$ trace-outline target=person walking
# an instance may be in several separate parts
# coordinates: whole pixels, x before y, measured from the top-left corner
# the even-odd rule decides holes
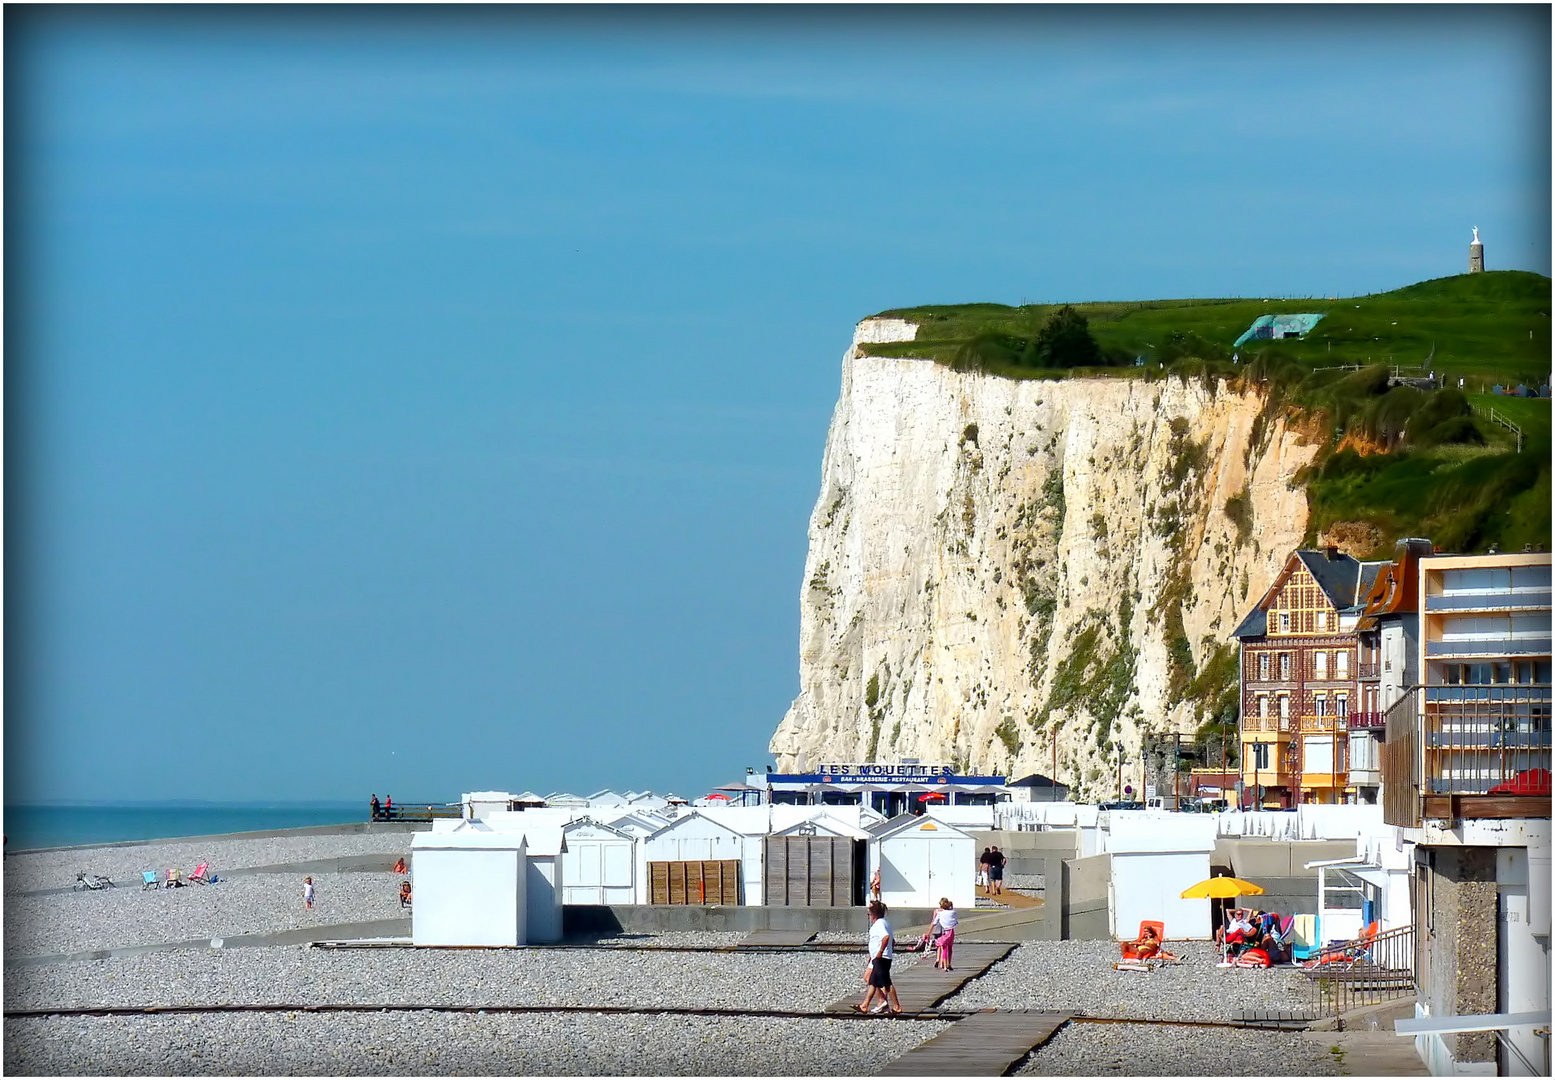
[[[882,1010],[897,1014],[903,1011],[890,975],[894,952],[893,932],[886,918],[887,908],[882,902],[874,901],[868,905],[867,910],[871,922],[869,934],[869,957],[865,969],[866,993],[862,1003],[853,1005],[854,1011],[868,1014],[877,995],[882,999]]]
[[[938,957],[935,962],[935,966],[946,971],[952,970],[951,960],[958,916],[953,903],[949,898],[942,898],[931,923],[931,935],[937,936]]]
[[[309,911],[313,910],[315,893],[315,889],[312,877],[307,875],[304,880],[302,892],[305,910]]]
[[[377,795],[373,792],[370,802],[370,820],[375,822],[379,819],[381,811],[381,805]]]
[[[1005,858],[996,845],[991,850],[989,856],[989,871],[990,891],[991,895],[1002,895],[1002,884]]]
[[[978,860],[978,884],[986,890],[989,888],[989,867],[991,852],[991,847],[985,847]]]

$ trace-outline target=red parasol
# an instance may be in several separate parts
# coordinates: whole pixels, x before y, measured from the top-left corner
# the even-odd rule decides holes
[[[944,792],[934,791],[930,791],[924,793],[919,796],[919,801],[940,800],[947,800],[947,796]]]
[[[728,801],[730,796],[720,793],[712,793],[704,797],[708,799],[718,799]]]

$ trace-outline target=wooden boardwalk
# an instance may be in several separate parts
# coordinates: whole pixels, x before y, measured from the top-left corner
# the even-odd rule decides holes
[[[952,960],[954,967],[949,973],[935,968],[930,954],[924,954],[918,963],[906,968],[898,967],[904,953],[898,948],[898,964],[893,964],[892,978],[904,1013],[915,1013],[927,1011],[959,990],[965,982],[980,975],[1016,948],[1012,943],[957,942],[954,947]],[[846,1012],[864,996],[862,956],[859,962],[859,982],[855,993],[826,1007],[828,1012]]]
[[[1040,906],[1044,904],[1044,899],[1006,889],[998,894],[993,894],[985,886],[976,886],[976,896],[1008,907],[1017,908]],[[982,912],[988,909],[977,909]]]
[[[738,943],[739,947],[799,947],[807,944],[816,937],[816,931],[800,930],[774,930],[768,929],[752,931]]]
[[[887,1076],[1003,1076],[1034,1049],[1047,1041],[1072,1015],[1064,1012],[1031,1010],[991,1010],[973,1014],[886,1065],[878,1075]]]

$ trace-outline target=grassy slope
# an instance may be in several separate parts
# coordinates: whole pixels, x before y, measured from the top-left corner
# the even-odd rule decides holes
[[[1238,351],[1242,366],[1256,358],[1288,360],[1308,370],[1343,364],[1389,363],[1433,369],[1453,381],[1462,376],[1474,404],[1493,405],[1525,430],[1524,452],[1514,452],[1510,433],[1478,416],[1474,422],[1487,443],[1482,447],[1456,445],[1369,455],[1333,455],[1332,439],[1307,479],[1312,536],[1336,522],[1362,522],[1376,528],[1376,555],[1386,554],[1399,536],[1429,536],[1445,550],[1469,551],[1551,544],[1550,403],[1473,393],[1496,382],[1539,384],[1549,377],[1551,351],[1551,279],[1525,272],[1503,271],[1436,279],[1384,294],[1339,300],[1202,300],[1080,304],[1101,347],[1146,357],[1184,353],[1205,359],[1230,375],[1231,343],[1262,313],[1322,312],[1327,316],[1304,341],[1247,342]],[[949,361],[963,342],[987,329],[1019,336],[1031,335],[1054,306],[974,304],[897,309],[881,315],[912,320],[921,325],[916,342],[863,346],[866,353]],[[1010,377],[1060,378],[1072,373],[995,367],[993,373]],[[1150,367],[1098,369],[1091,373],[1123,377],[1151,376],[1162,369]]]

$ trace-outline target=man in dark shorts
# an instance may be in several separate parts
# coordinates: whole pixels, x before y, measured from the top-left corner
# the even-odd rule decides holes
[[[893,932],[885,917],[887,906],[878,901],[872,901],[867,908],[871,923],[869,937],[869,959],[865,967],[867,989],[863,1002],[852,1006],[856,1012],[868,1013],[877,993],[882,1000],[882,1010],[897,1014],[902,1011],[890,974],[894,951]]]
[[[996,846],[990,850],[988,868],[990,883],[990,895],[1002,895],[1002,881],[1005,862],[1005,858]]]

